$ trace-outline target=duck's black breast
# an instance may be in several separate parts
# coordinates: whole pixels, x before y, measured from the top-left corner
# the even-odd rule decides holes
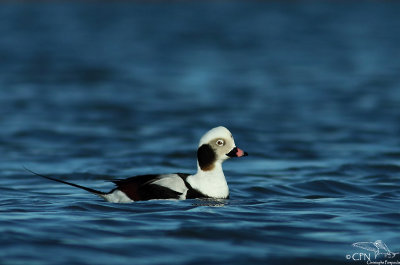
[[[189,175],[190,174],[186,174],[178,173],[178,175],[182,178],[185,183],[185,184],[188,189],[187,193],[186,194],[186,199],[190,199],[205,198],[210,198],[210,197],[202,193],[196,189],[195,189],[187,182],[187,178]]]

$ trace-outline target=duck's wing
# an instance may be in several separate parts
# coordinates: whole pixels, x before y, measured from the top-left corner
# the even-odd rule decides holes
[[[157,175],[151,174],[153,175],[145,175],[135,176],[130,178],[111,181],[118,187],[112,191],[119,190],[125,193],[130,199],[134,201],[138,201],[156,199],[185,199],[188,188],[186,186],[180,174],[167,174]]]

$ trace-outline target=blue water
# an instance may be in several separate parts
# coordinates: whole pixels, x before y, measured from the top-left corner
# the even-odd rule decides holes
[[[396,1],[380,1],[294,2],[290,1],[119,2],[27,3],[1,2],[0,10],[0,265],[71,264],[333,264],[366,263],[345,256],[367,251],[353,247],[352,243],[382,241],[394,252],[400,252],[400,3]],[[197,143],[202,134],[220,124],[232,130],[237,145],[249,153],[248,157],[227,161],[224,166],[231,193],[230,199],[222,201],[151,201],[128,204],[108,203],[87,192],[37,177],[23,170],[23,165],[35,171],[105,191],[114,187],[107,180],[148,173],[195,172]]]

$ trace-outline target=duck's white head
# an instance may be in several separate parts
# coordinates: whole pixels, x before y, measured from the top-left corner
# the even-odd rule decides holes
[[[247,153],[237,147],[236,146],[232,135],[230,131],[226,128],[222,126],[219,126],[208,131],[200,140],[198,149],[197,153],[197,157],[199,166],[202,171],[210,171],[215,167],[215,163],[221,163],[229,158],[234,157],[238,157],[247,156]]]

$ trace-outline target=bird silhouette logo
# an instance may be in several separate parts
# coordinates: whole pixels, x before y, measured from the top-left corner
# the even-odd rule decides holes
[[[394,252],[390,251],[386,244],[381,240],[377,240],[374,242],[358,242],[351,244],[355,247],[356,247],[370,251],[375,253],[375,259],[380,255],[384,255],[386,259],[387,258],[394,258],[400,252]]]

